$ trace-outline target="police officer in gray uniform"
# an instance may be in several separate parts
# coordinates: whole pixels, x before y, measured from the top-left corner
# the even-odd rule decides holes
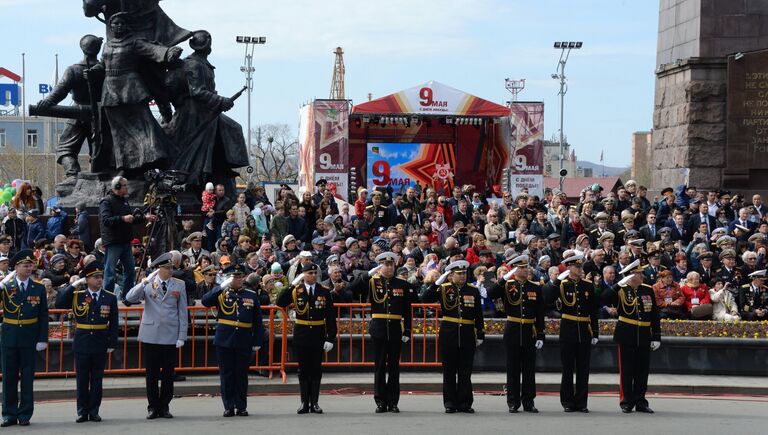
[[[138,339],[144,345],[147,397],[149,402],[147,419],[164,418],[174,418],[169,411],[169,404],[173,396],[174,369],[177,358],[177,349],[183,346],[187,335],[188,321],[185,285],[183,281],[172,277],[173,266],[171,253],[166,253],[154,260],[150,266],[154,271],[147,277],[129,291],[126,298],[131,303],[138,303],[144,300],[144,310],[141,321]]]

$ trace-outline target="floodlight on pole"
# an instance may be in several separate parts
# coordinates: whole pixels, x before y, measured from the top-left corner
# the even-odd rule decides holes
[[[560,172],[564,171],[564,97],[567,92],[566,78],[564,70],[571,51],[574,49],[581,49],[584,44],[580,41],[556,41],[553,48],[561,50],[560,58],[558,62],[557,70],[557,74],[552,74],[552,78],[560,81],[560,89],[559,93],[560,97],[560,150],[559,154]],[[560,178],[560,189],[562,192],[563,186],[563,177]]]
[[[507,78],[505,80],[505,87],[512,95],[511,102],[516,102],[518,94],[525,88],[525,79],[515,80]]]
[[[244,65],[240,69],[246,76],[248,114],[247,117],[247,143],[249,154],[251,151],[251,99],[253,87],[253,74],[256,70],[253,66],[253,52],[256,45],[262,45],[266,43],[266,37],[241,36],[239,34],[236,38],[236,43],[245,44],[245,54]]]

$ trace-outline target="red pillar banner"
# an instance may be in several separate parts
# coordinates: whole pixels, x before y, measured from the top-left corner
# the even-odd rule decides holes
[[[300,135],[300,159],[299,184],[300,190],[313,190],[315,182],[320,179],[325,179],[337,198],[346,200],[348,187],[349,130],[348,126],[349,114],[349,102],[345,100],[318,100],[301,109]]]
[[[543,176],[544,170],[544,154],[543,145],[544,123],[544,102],[513,102],[509,122],[510,154],[512,155],[511,164],[511,186],[513,194],[517,194],[526,188],[530,194],[543,196],[544,190]]]

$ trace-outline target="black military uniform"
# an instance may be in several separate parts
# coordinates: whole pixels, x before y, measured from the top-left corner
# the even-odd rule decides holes
[[[623,412],[630,413],[635,407],[638,412],[653,413],[645,397],[649,372],[651,347],[653,342],[656,347],[660,344],[660,318],[653,289],[650,285],[642,283],[635,289],[628,281],[629,277],[635,274],[642,275],[643,271],[639,260],[629,265],[621,273],[627,276],[620,284],[620,288],[618,292],[618,318],[613,339],[618,345],[618,352],[620,379],[619,391],[620,395],[620,405]]]
[[[543,346],[545,323],[544,325],[545,304],[540,285],[528,280],[521,281],[514,277],[507,281],[500,280],[488,289],[488,295],[490,299],[495,300],[501,298],[504,304],[507,321],[504,333],[504,342],[507,354],[506,362],[507,378],[507,404],[511,413],[516,413],[522,403],[525,412],[538,412],[534,405],[536,394],[535,369],[536,349],[538,340]],[[510,261],[510,266],[528,269],[528,256],[524,255],[515,258]],[[521,374],[522,376],[522,396],[521,393]]]
[[[296,313],[293,336],[293,344],[299,367],[298,372],[302,405],[296,412],[302,415],[309,412],[322,413],[322,409],[318,405],[319,393],[322,374],[322,363],[324,350],[329,352],[326,343],[331,345],[335,342],[337,333],[336,314],[330,290],[317,283],[310,285],[305,282],[286,287],[277,299],[277,305],[286,308],[293,305]],[[303,267],[302,273],[319,273],[319,266],[310,263]]]
[[[768,320],[768,313],[760,316],[755,310],[764,310],[768,309],[768,289],[764,285],[766,274],[766,270],[760,270],[751,274],[752,282],[741,286],[738,299],[739,303],[739,312],[743,320]]]
[[[442,283],[430,286],[422,296],[423,302],[428,303],[439,302],[442,317],[438,339],[443,371],[443,399],[446,413],[464,412],[475,413],[472,407],[473,397],[471,379],[473,361],[476,347],[484,338],[484,325],[480,292],[476,287],[467,283],[460,287],[450,283]],[[470,264],[462,259],[452,263],[446,268],[446,272],[466,273]]]
[[[399,377],[400,373],[400,359],[402,344],[410,338],[412,318],[411,305],[417,298],[412,286],[407,282],[396,277],[386,278],[378,273],[369,278],[367,274],[363,274],[350,285],[356,300],[368,301],[371,305],[371,320],[369,324],[369,333],[373,342],[374,354],[374,399],[377,406],[376,412],[381,413],[389,411],[397,413],[400,393]],[[394,263],[398,256],[390,251],[377,255],[376,261],[380,263]]]
[[[214,339],[219,367],[222,400],[225,410],[224,417],[247,416],[248,367],[254,359],[251,351],[257,351],[263,345],[264,331],[259,297],[256,293],[241,286],[237,288],[226,283],[213,289],[202,297],[201,302],[205,307],[217,307],[217,325]],[[228,267],[222,273],[226,275],[242,277],[244,273],[244,266],[236,264]]]
[[[55,306],[59,309],[71,309],[76,326],[73,344],[73,349],[75,357],[77,409],[77,422],[93,421],[100,422],[99,410],[102,399],[102,383],[108,355],[117,347],[119,322],[117,297],[112,293],[100,288],[93,290],[84,284],[80,286],[69,285],[58,293]],[[82,273],[85,279],[93,277],[103,277],[103,264],[94,261],[85,266]]]
[[[34,405],[33,389],[36,355],[36,351],[42,351],[47,347],[49,322],[47,300],[45,287],[28,277],[26,281],[20,281],[17,277],[8,275],[0,286],[0,306],[3,310],[3,318],[0,339],[2,350],[2,421],[1,428],[18,424],[22,426],[28,425],[33,413]],[[38,264],[32,250],[21,250],[8,262],[11,268],[26,263]]]
[[[598,317],[599,299],[595,293],[593,283],[585,278],[574,279],[569,276],[561,280],[560,287],[560,293],[557,303],[561,312],[560,333],[559,337],[561,349],[561,357],[563,369],[560,392],[561,404],[566,412],[588,412],[587,404],[591,349],[593,339],[597,341],[599,334]],[[583,259],[582,255],[576,255],[563,260],[567,267],[576,266],[581,267]],[[575,371],[576,377],[576,387],[574,392],[573,376]]]

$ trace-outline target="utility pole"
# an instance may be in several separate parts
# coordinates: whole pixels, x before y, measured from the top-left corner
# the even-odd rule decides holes
[[[22,101],[21,105],[22,111],[22,133],[21,137],[22,141],[22,179],[26,181],[26,153],[27,141],[26,118],[26,95],[25,91],[27,78],[25,72],[25,53],[22,53]]]
[[[560,189],[562,192],[563,183],[564,179],[567,174],[566,170],[564,174],[564,97],[567,92],[565,69],[566,64],[572,49],[582,49],[583,42],[570,41],[554,42],[554,48],[561,50],[560,58],[557,66],[558,74],[552,74],[552,78],[560,81],[560,141],[559,145],[560,151],[559,155],[560,171]]]
[[[238,36],[237,35],[236,40],[237,43],[245,44],[245,52],[244,65],[239,69],[246,75],[247,97],[248,112],[247,117],[247,140],[248,148],[250,151],[251,143],[251,106],[253,86],[253,74],[256,70],[252,65],[253,57],[253,53],[256,45],[262,45],[266,43],[266,37]]]

